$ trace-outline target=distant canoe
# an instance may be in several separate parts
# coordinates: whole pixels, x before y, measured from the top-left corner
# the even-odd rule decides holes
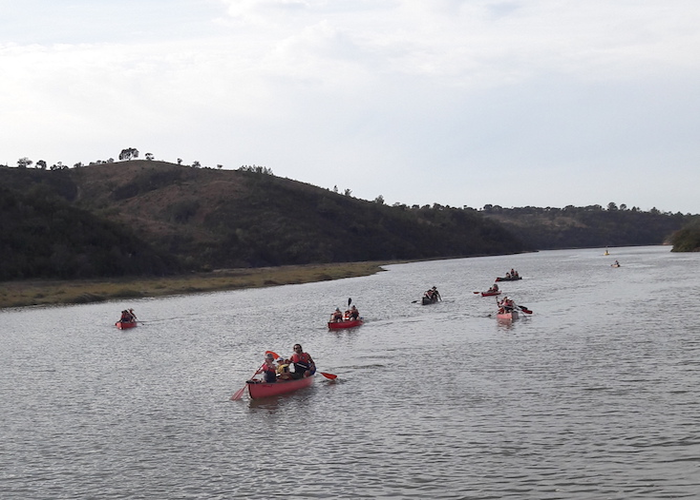
[[[363,318],[353,320],[346,320],[338,322],[328,322],[328,329],[345,329],[350,328],[357,327],[363,324]]]
[[[247,385],[251,399],[258,399],[286,394],[303,388],[310,387],[314,382],[315,376],[310,376],[304,378],[281,382],[270,383],[247,381]]]
[[[119,329],[124,329],[133,328],[137,326],[137,321],[127,322],[121,321],[115,322],[115,326]]]
[[[499,295],[503,292],[499,291],[487,291],[485,292],[480,292],[482,297],[495,296]]]
[[[498,277],[494,280],[497,282],[502,281],[514,281],[521,280],[522,278],[520,275],[513,277]]]

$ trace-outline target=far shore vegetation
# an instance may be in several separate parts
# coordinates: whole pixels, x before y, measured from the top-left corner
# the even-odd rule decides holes
[[[0,308],[8,308],[89,303],[123,299],[132,299],[253,288],[334,280],[346,278],[366,276],[382,271],[381,265],[399,262],[355,262],[238,269],[229,269],[159,278],[130,278],[58,281],[60,280],[34,280],[0,282]]]
[[[555,207],[505,207],[487,204],[481,210],[465,206],[385,204],[381,195],[372,201],[352,197],[350,188],[343,193],[276,176],[265,167],[218,170],[137,158],[137,149],[123,149],[119,162],[108,161],[66,168],[57,164],[50,168],[40,159],[33,170],[27,167],[34,162],[22,157],[16,167],[0,166],[0,308],[89,303],[332,280],[376,273],[389,263],[516,254],[551,249],[655,245],[673,242],[674,251],[699,251],[698,215],[642,210],[622,204]]]

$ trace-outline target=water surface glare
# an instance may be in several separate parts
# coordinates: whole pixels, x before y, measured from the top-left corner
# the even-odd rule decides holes
[[[3,327],[1,350],[2,440],[0,447],[0,499],[232,499],[277,497],[359,499],[655,499],[700,497],[700,284],[700,254],[672,254],[669,247],[622,248],[573,250],[393,265],[377,275],[337,281],[208,294],[53,308],[28,308],[0,312]],[[288,354],[297,341],[314,357],[320,370],[339,375],[335,382],[319,376],[314,387],[268,400],[228,400],[261,363],[265,349]],[[495,299],[475,295],[512,267],[518,269],[524,280],[500,284],[504,293],[535,312],[509,324],[495,320]],[[367,323],[350,331],[328,331],[325,322],[335,306],[343,308],[351,297]],[[121,332],[113,327],[120,310],[132,306],[144,324]],[[421,291],[436,285],[444,302],[421,307]],[[621,268],[609,266],[617,258]]]

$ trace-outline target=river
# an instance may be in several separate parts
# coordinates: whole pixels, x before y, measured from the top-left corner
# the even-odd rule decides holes
[[[256,499],[260,498],[387,499],[633,499],[696,498],[700,495],[700,279],[700,254],[673,254],[667,246],[602,249],[547,251],[529,254],[389,265],[377,275],[335,281],[195,295],[71,306],[2,310],[0,487],[2,499]],[[339,375],[334,381],[318,376],[314,387],[268,400],[229,399],[260,364],[266,349],[289,355],[297,341],[315,358],[319,370]],[[505,294],[534,312],[510,323],[495,320],[495,299],[476,295],[513,267],[524,279],[500,284]],[[334,307],[345,308],[350,297],[366,321],[361,328],[330,332],[325,324]],[[121,310],[132,307],[142,322],[139,327],[121,332],[113,326]],[[444,301],[421,307],[422,291],[437,285]]]

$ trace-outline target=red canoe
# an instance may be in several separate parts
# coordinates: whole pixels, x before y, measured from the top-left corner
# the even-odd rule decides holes
[[[351,328],[359,326],[363,324],[363,319],[362,318],[354,320],[346,320],[338,322],[328,322],[328,329],[344,329]]]
[[[481,296],[483,297],[492,296],[496,296],[501,294],[501,291],[489,291],[485,292],[481,292]]]
[[[247,381],[247,385],[251,399],[257,399],[281,395],[311,386],[314,382],[315,376],[310,376],[304,378],[281,382],[270,383]]]
[[[119,321],[115,323],[115,326],[119,329],[125,329],[132,328],[137,326],[137,322],[136,321],[130,322],[125,322]]]
[[[498,313],[497,314],[497,319],[502,320],[513,320],[518,319],[519,315],[517,311],[514,310],[510,312]]]

